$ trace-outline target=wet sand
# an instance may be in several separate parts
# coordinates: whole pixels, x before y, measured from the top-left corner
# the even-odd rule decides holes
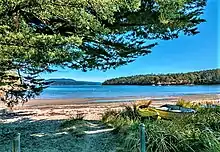
[[[199,95],[192,95],[174,96],[163,96],[155,97],[151,96],[147,97],[126,97],[108,98],[83,98],[65,99],[35,99],[28,102],[23,105],[26,106],[36,106],[55,105],[63,105],[82,104],[89,104],[94,103],[98,104],[109,103],[120,103],[118,104],[125,102],[133,102],[139,100],[151,100],[159,102],[165,103],[168,101],[177,101],[178,99],[182,99],[191,101],[204,100],[216,100],[220,99],[220,94],[203,94]]]

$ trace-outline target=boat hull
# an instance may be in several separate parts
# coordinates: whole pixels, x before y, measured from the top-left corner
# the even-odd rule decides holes
[[[162,110],[154,108],[142,108],[144,109],[139,109],[138,111],[141,116],[144,117],[153,117],[165,119],[174,119],[182,117],[187,115],[191,115],[194,113],[179,112],[175,112]]]

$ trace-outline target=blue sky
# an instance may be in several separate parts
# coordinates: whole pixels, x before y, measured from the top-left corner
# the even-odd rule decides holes
[[[136,61],[127,65],[117,68],[116,70],[112,69],[105,72],[94,70],[96,71],[84,72],[75,70],[65,69],[57,69],[60,70],[51,74],[43,74],[42,77],[47,78],[71,78],[76,80],[97,81],[102,82],[107,79],[117,77],[133,75],[141,74],[156,73],[167,73],[184,72],[217,68],[220,68],[219,58],[220,56],[220,46],[217,42],[220,37],[220,30],[218,30],[218,26],[220,26],[220,10],[218,13],[218,8],[220,7],[220,3],[218,3],[218,0],[208,0],[208,4],[206,8],[205,13],[203,17],[208,21],[199,25],[199,29],[201,33],[195,36],[183,36],[178,39],[169,41],[163,41],[159,43],[159,45],[152,49],[152,53],[148,55],[143,57],[139,57]]]

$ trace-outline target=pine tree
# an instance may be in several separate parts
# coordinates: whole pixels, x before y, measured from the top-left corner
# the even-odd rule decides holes
[[[180,34],[191,35],[198,34],[197,25],[206,20],[200,18],[206,4],[206,0],[181,0],[175,1],[153,0],[0,0],[0,66],[0,73],[1,71],[0,80],[2,85],[11,86],[1,90],[9,94],[3,100],[9,103],[19,103],[18,99],[23,101],[38,95],[48,83],[38,77],[41,72],[54,72],[53,67],[60,66],[84,71],[96,69],[101,70],[105,70],[127,64],[133,61],[139,56],[150,54],[152,48],[157,45],[156,40],[169,40],[178,38]],[[5,83],[5,79],[20,80],[19,85],[13,81]],[[6,76],[8,71],[16,71],[16,74],[12,76]]]

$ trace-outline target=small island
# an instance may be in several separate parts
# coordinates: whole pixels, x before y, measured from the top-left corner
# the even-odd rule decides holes
[[[135,76],[121,77],[107,80],[101,84],[106,85],[154,85],[152,86],[157,85],[207,85],[220,84],[220,69],[210,69],[212,70],[207,70],[199,71],[184,73],[164,74],[157,74],[137,75]]]

